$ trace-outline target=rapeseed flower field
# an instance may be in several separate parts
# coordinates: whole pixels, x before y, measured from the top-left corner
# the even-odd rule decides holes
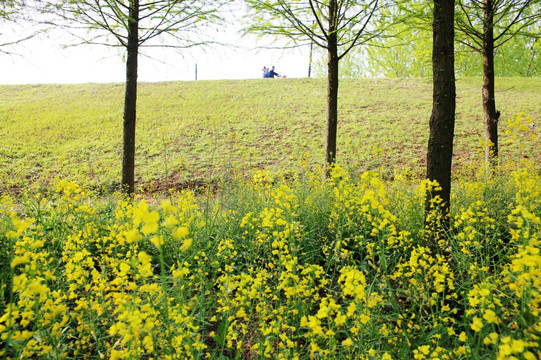
[[[319,172],[304,168],[285,177],[262,170],[237,179],[205,197],[186,190],[155,198],[148,194],[131,199],[100,197],[72,181],[60,180],[48,194],[32,194],[15,197],[4,195],[0,198],[0,359],[445,359],[541,359],[541,178],[537,164],[522,160],[489,173],[467,170],[454,176],[450,225],[435,238],[428,231],[439,227],[441,216],[436,198],[428,223],[424,222],[425,196],[433,184],[396,171],[391,181],[375,171],[356,176],[337,166],[328,180]],[[524,139],[523,117],[509,125],[512,142]]]
[[[145,199],[100,201],[74,183],[62,180],[49,198],[30,197],[19,203],[5,195],[0,206],[2,243],[1,354],[3,359],[105,359],[354,359],[540,359],[541,242],[541,181],[538,172],[523,168],[488,179],[456,179],[462,198],[455,197],[450,230],[431,247],[421,217],[427,183],[397,178],[394,182],[383,181],[377,173],[366,173],[355,180],[337,166],[329,180],[308,171],[285,181],[261,170],[245,183],[233,206],[216,200],[201,204],[191,191],[170,194],[166,200]],[[504,188],[503,203],[493,203],[490,193]]]

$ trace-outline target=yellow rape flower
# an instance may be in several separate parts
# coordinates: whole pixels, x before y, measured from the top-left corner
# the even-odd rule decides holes
[[[178,224],[179,222],[176,216],[170,215],[165,220],[165,226],[170,227],[172,227]]]
[[[163,200],[161,203],[161,207],[165,213],[174,213],[178,211],[178,209],[174,206],[173,206],[169,200]]]
[[[33,249],[41,248],[44,247],[45,241],[43,240],[37,240],[30,244],[30,248]]]
[[[363,272],[354,268],[346,267],[340,270],[341,275],[338,280],[339,283],[343,283],[343,294],[347,296],[348,295],[355,295],[356,298],[363,301],[365,297],[366,279]]]
[[[483,325],[482,321],[478,317],[474,317],[473,320],[472,324],[470,326],[474,331],[478,332],[482,329]]]
[[[326,299],[323,299],[322,304],[321,302],[320,308],[316,315],[317,318],[322,319],[328,317],[329,313],[330,310],[326,304]]]
[[[30,254],[26,253],[22,256],[18,256],[13,259],[11,263],[11,267],[14,268],[19,265],[22,264],[26,263],[30,261],[29,255]]]
[[[140,260],[141,264],[150,264],[151,260],[152,259],[150,255],[143,251],[140,251],[138,255],[138,259]]]
[[[127,243],[131,243],[136,242],[141,240],[142,238],[141,234],[135,229],[131,229],[133,230],[126,231],[124,234],[124,238],[125,237]]]
[[[21,332],[21,331],[18,330],[14,332],[12,336],[12,340],[25,340],[30,338],[33,336],[33,332],[25,330]]]
[[[11,219],[14,226],[15,226],[17,234],[22,234],[25,230],[29,228],[35,220],[34,219],[30,219],[20,220],[15,217],[12,217]]]
[[[236,318],[242,318],[246,320],[248,320],[248,318],[247,314],[244,309],[245,308],[240,308],[237,312],[236,316],[238,317]]]
[[[189,229],[186,227],[178,227],[172,234],[174,238],[178,239],[182,239],[188,236],[189,233]]]
[[[142,227],[141,232],[145,235],[153,234],[157,232],[158,228],[158,223],[156,222],[146,222],[144,226]],[[158,216],[159,218],[159,215]]]
[[[341,313],[338,313],[336,316],[335,321],[334,321],[337,326],[340,326],[346,323],[347,320],[347,316]]]
[[[122,262],[119,266],[119,275],[121,276],[125,275],[129,272],[131,268],[130,265],[124,262]]]
[[[142,342],[147,351],[150,353],[154,352],[154,348],[152,336],[148,335],[146,335]]]
[[[498,359],[507,359],[509,355],[513,354],[512,353],[512,350],[510,345],[508,344],[503,344],[498,347]]]
[[[486,310],[483,316],[483,320],[484,319],[489,323],[498,323],[499,319],[497,318],[496,314],[493,310],[487,309],[489,310]]]
[[[517,340],[513,339],[511,343],[511,348],[513,352],[514,353],[519,354],[523,352],[525,347],[527,346],[527,343],[525,341],[518,339],[520,340]]]
[[[179,279],[185,276],[189,275],[190,271],[189,269],[183,267],[183,268],[173,270],[172,273],[172,274],[175,279]],[[215,316],[210,320],[213,321],[217,321]]]
[[[185,240],[184,241],[181,247],[180,248],[181,251],[184,252],[188,250],[192,245],[192,240],[193,239],[189,238]]]
[[[368,315],[364,313],[360,315],[360,319],[361,323],[366,324],[370,321],[370,316],[368,316]]]
[[[353,342],[351,338],[347,338],[346,340],[342,341],[342,345],[346,346],[344,347],[349,347],[353,345]]]
[[[496,343],[498,339],[498,334],[494,332],[493,332],[488,335],[488,336],[483,339],[483,343],[486,345],[492,344],[496,344]]]
[[[426,355],[428,355],[430,350],[430,346],[428,345],[424,345],[419,347],[413,351],[414,355],[414,359],[419,360],[426,359]]]
[[[156,236],[156,235],[152,237],[151,236],[150,241],[155,247],[160,248],[164,243],[164,241],[163,236]]]
[[[348,317],[352,317],[355,312],[357,308],[355,303],[353,302],[351,302],[348,307],[347,310],[347,315]]]

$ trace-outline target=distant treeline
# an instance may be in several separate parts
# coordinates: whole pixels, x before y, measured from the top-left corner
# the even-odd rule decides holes
[[[366,77],[410,78],[432,76],[431,64],[432,48],[432,32],[428,30],[416,30],[404,31],[400,37],[381,39],[381,47],[358,47],[340,62],[340,74],[342,78]],[[494,59],[496,76],[508,76],[537,77],[541,76],[541,39],[516,36],[495,50],[495,55]],[[483,76],[483,59],[481,55],[463,44],[456,42],[455,47],[455,72],[457,76],[464,77]],[[321,52],[314,67],[314,73],[316,77],[325,77],[327,72],[326,65],[326,53]]]

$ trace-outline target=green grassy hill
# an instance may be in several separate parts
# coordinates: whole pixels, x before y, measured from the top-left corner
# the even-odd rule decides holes
[[[299,159],[311,165],[322,165],[326,116],[326,83],[324,79],[281,79],[272,81],[260,79],[255,80],[143,83],[139,87],[136,145],[136,180],[140,186],[162,187],[166,185],[178,187],[224,176],[248,169],[269,167],[276,172],[299,166]],[[120,181],[122,140],[123,84],[85,84],[81,85],[36,85],[0,86],[0,182],[2,190],[48,186],[56,176],[106,190],[117,189]],[[421,176],[424,172],[432,87],[430,80],[424,79],[403,80],[350,79],[340,81],[339,101],[338,164],[357,172],[377,167],[391,173],[395,167],[406,168]],[[479,143],[484,137],[481,102],[481,79],[459,79],[457,86],[457,119],[455,133],[455,165],[482,158]],[[509,117],[520,112],[530,115],[535,123],[541,119],[541,79],[499,78],[497,82],[496,102],[501,114],[501,159],[516,157],[516,145],[506,145],[504,131]],[[537,141],[527,143],[526,155],[541,160]]]

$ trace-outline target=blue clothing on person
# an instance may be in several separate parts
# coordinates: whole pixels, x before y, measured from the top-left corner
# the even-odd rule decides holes
[[[275,67],[273,66],[271,70],[268,72],[269,76],[267,77],[274,78],[275,76],[280,77],[282,77],[276,72],[275,71]]]

